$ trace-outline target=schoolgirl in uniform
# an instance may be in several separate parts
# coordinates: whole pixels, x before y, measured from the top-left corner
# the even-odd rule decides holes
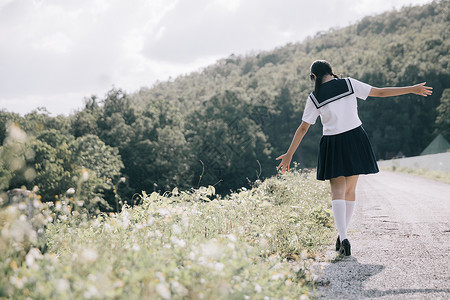
[[[371,174],[379,171],[374,154],[366,133],[358,116],[357,107],[357,98],[365,100],[368,96],[375,97],[388,97],[412,93],[423,96],[432,95],[432,89],[423,83],[412,86],[376,88],[352,78],[346,78],[340,79],[333,73],[331,65],[326,60],[316,60],[310,67],[310,78],[315,81],[315,88],[308,97],[302,118],[302,122],[296,131],[288,151],[276,159],[281,161],[277,168],[284,172],[289,170],[289,166],[293,155],[310,126],[314,123],[319,115],[323,126],[323,135],[320,142],[318,159],[317,180],[330,180],[332,199],[332,207],[335,223],[339,234],[336,243],[336,250],[346,256],[351,255],[351,247],[347,237],[347,229],[354,209],[356,184],[360,174]]]

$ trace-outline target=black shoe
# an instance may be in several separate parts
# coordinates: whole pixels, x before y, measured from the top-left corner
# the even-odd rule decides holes
[[[341,247],[341,244],[339,236],[338,235],[335,246],[336,251],[339,251]]]
[[[349,242],[348,239],[344,239],[341,244],[340,251],[339,249],[340,254],[342,254],[346,256],[350,256],[351,254],[351,247]]]

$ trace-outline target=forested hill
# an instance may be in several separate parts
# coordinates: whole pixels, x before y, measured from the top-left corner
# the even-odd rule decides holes
[[[108,164],[108,174],[97,171],[96,180],[116,180],[121,176],[127,177],[126,182],[116,186],[122,199],[129,199],[134,192],[171,190],[175,186],[181,188],[214,185],[219,193],[226,193],[231,189],[246,187],[257,179],[272,176],[278,163],[275,158],[286,151],[299,124],[306,99],[313,86],[309,79],[309,67],[315,59],[325,59],[331,62],[335,73],[350,76],[375,86],[389,86],[408,85],[425,81],[434,88],[433,96],[425,98],[414,95],[408,95],[384,99],[370,98],[359,103],[360,116],[369,135],[378,159],[386,159],[400,152],[408,156],[418,155],[439,132],[450,138],[448,115],[450,96],[450,82],[449,50],[450,42],[449,1],[438,1],[424,6],[410,7],[366,18],[351,26],[320,33],[299,43],[291,44],[269,51],[251,55],[231,55],[202,70],[145,88],[134,94],[127,94],[119,89],[113,89],[103,98],[92,97],[86,100],[86,108],[68,117],[50,117],[42,110],[23,117],[5,111],[0,114],[3,141],[6,125],[12,119],[33,138],[34,151],[40,154],[28,159],[28,165],[39,166],[33,179],[25,179],[5,170],[1,184],[5,190],[23,182],[28,187],[43,185],[38,179],[55,177],[50,188],[44,189],[48,200],[67,189],[72,173]],[[317,124],[311,128],[294,157],[301,167],[315,167],[318,141],[321,135],[321,125]],[[83,145],[90,149],[104,148],[106,154],[100,165],[93,158],[87,162],[73,154],[88,155]],[[114,203],[113,188],[106,183],[103,189],[92,189],[109,203]],[[72,159],[71,169],[56,160],[44,163],[51,155],[68,155],[60,161]],[[64,142],[67,146],[64,151],[59,148]]]

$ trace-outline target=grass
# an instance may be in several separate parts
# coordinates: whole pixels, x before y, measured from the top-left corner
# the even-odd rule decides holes
[[[90,218],[85,214],[71,208],[69,201],[62,201],[54,206],[42,203],[30,195],[29,200],[3,208],[0,213],[1,246],[0,253],[0,296],[9,298],[50,299],[234,299],[307,299],[312,286],[308,267],[329,242],[332,231],[328,185],[314,179],[314,174],[294,171],[259,182],[250,190],[243,189],[224,198],[214,196],[214,187],[204,187],[181,192],[175,189],[171,193],[142,195],[142,203],[134,208],[126,207],[119,213]]]
[[[389,171],[401,172],[426,178],[427,178],[450,184],[450,173],[448,172],[431,170],[420,168],[411,168],[405,167],[389,166],[391,167],[386,167],[382,169]]]

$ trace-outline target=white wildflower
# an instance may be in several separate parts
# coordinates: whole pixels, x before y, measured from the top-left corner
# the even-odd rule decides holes
[[[166,216],[170,215],[170,214],[169,210],[164,208],[160,208],[157,212],[162,216]]]
[[[97,250],[91,249],[85,249],[81,252],[81,256],[82,262],[88,263],[93,262],[97,259],[98,255],[96,251]]]
[[[165,277],[163,273],[161,272],[156,272],[155,275],[160,282],[165,282]]]
[[[173,234],[178,235],[182,233],[182,229],[179,225],[175,224],[173,224],[172,228],[172,232]]]
[[[42,259],[43,257],[39,249],[35,248],[30,249],[30,250],[26,256],[25,260],[28,267],[32,267],[34,264],[36,259]]]
[[[70,188],[65,192],[70,195],[75,193],[75,189],[74,188]]]
[[[187,228],[189,227],[189,218],[188,213],[184,212],[183,213],[181,217],[181,222],[184,227]]]
[[[8,215],[12,215],[16,213],[17,212],[17,208],[14,206],[8,206],[6,209],[6,211]]]
[[[82,179],[84,182],[88,181],[89,177],[89,174],[87,170],[83,170],[82,175]]]
[[[138,244],[134,244],[132,248],[134,251],[139,251],[141,249],[139,245]]]
[[[26,281],[26,280],[23,279],[25,278],[19,278],[15,276],[11,276],[10,279],[10,283],[18,289],[22,289],[23,288]]]
[[[24,143],[26,141],[27,137],[27,134],[17,125],[13,124],[9,126],[7,130],[11,138],[16,141]]]
[[[182,248],[186,247],[186,242],[183,240],[178,240],[177,243],[177,245],[181,247]]]
[[[173,292],[182,297],[186,297],[188,294],[189,290],[177,281],[171,281],[171,288]]]
[[[113,283],[113,287],[116,288],[120,288],[124,286],[124,283],[119,279],[115,279],[117,280]]]
[[[91,285],[90,285],[87,290],[87,291],[84,292],[84,296],[86,299],[90,299],[94,297],[95,298],[99,297],[99,293],[96,287]]]
[[[283,268],[283,263],[279,262],[277,264],[272,267],[272,269],[277,270]]]
[[[228,234],[227,236],[230,241],[234,243],[237,241],[237,237],[233,234]]]
[[[33,202],[33,207],[37,209],[43,208],[41,207],[43,206],[42,202],[37,199],[34,199]]]
[[[172,236],[170,239],[172,243],[182,248],[184,248],[186,246],[186,242],[184,240],[180,239],[179,239],[176,237]]]
[[[92,223],[92,227],[97,228],[101,226],[101,224],[99,220],[97,219],[95,219]]]
[[[24,203],[26,202],[20,202],[18,206],[19,210],[25,210],[27,207],[28,206]]]
[[[156,285],[156,290],[160,297],[162,297],[164,299],[171,299],[171,293],[167,286],[163,283],[160,283]]]
[[[223,270],[224,268],[224,264],[219,262],[214,264],[214,269],[219,272]]]
[[[262,292],[262,287],[258,284],[256,282],[255,287],[255,292],[260,293]]]
[[[55,289],[60,293],[65,293],[70,290],[70,285],[68,281],[65,279],[57,279],[55,282]]]
[[[205,256],[212,259],[216,259],[220,258],[222,254],[222,250],[219,246],[214,239],[202,245],[201,244],[202,254]]]
[[[103,227],[107,232],[111,232],[112,230],[112,226],[110,224],[106,223],[105,222]]]
[[[273,280],[281,280],[285,278],[283,277],[285,277],[283,273],[276,273],[270,278]]]
[[[130,226],[130,221],[128,217],[129,213],[125,211],[122,215],[122,226],[125,230],[126,229]]]
[[[267,240],[268,239],[262,238],[259,241],[259,246],[264,249],[266,249],[269,245],[269,244]]]

